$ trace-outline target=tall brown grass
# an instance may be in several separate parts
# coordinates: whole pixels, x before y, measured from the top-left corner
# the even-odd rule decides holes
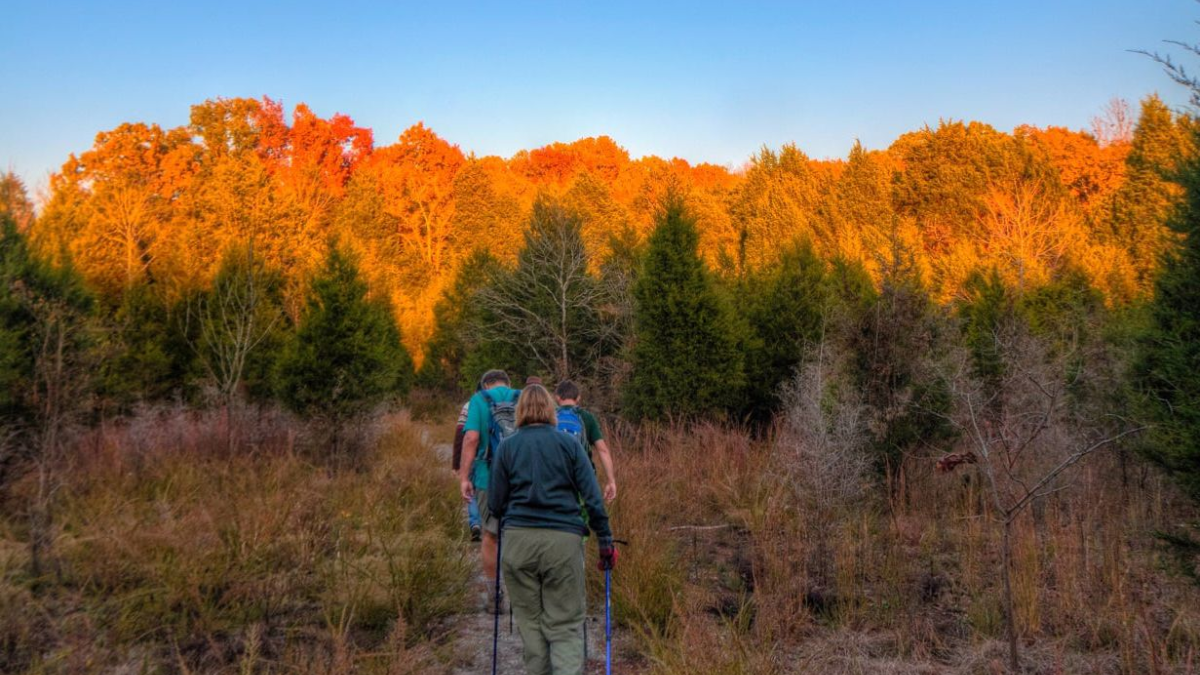
[[[630,539],[614,578],[617,613],[624,628],[638,635],[638,649],[652,673],[833,673],[892,672],[982,673],[1005,672],[998,538],[977,475],[940,475],[919,463],[906,471],[905,499],[891,505],[866,476],[862,492],[837,499],[825,490],[818,502],[805,497],[814,487],[789,464],[798,460],[779,445],[786,427],[757,442],[741,430],[705,424],[619,427],[612,436],[623,489],[612,516],[617,535]],[[1131,480],[1112,454],[1087,463],[1070,486],[1023,515],[1017,533],[1014,582],[1019,626],[1031,669],[1049,673],[1191,673],[1200,667],[1200,587],[1176,571],[1154,532],[1197,518],[1195,507],[1178,499],[1162,478],[1143,466]]]
[[[373,449],[356,470],[336,469],[308,439],[319,438],[277,411],[259,411],[240,423],[239,446],[230,452],[223,415],[174,409],[143,411],[133,419],[89,431],[76,440],[67,465],[58,468],[63,487],[57,502],[53,551],[60,577],[36,579],[27,576],[20,505],[29,487],[18,483],[8,493],[0,532],[0,672],[70,673],[121,670],[132,672],[437,672],[436,647],[445,641],[444,621],[464,608],[471,569],[462,536],[461,509],[447,472],[436,464],[414,425],[398,418],[374,421]]]
[[[80,434],[60,468],[51,551],[57,563],[41,578],[29,575],[26,500],[33,486],[19,482],[6,490],[0,520],[0,672],[329,673],[434,673],[446,671],[460,648],[450,618],[471,609],[472,569],[454,482],[422,441],[423,428],[402,416],[379,418],[361,430],[368,452],[350,467],[323,459],[318,437],[278,411],[251,411],[239,424],[238,447],[230,451],[225,417],[179,409],[157,409]],[[891,499],[857,463],[826,462],[813,447],[840,448],[836,432],[817,436],[803,414],[760,439],[740,428],[716,424],[616,425],[609,430],[622,488],[611,514],[617,536],[628,541],[613,579],[620,643],[618,672],[747,674],[826,673],[995,673],[1004,671],[1004,608],[1000,588],[998,531],[979,477],[966,470],[943,475],[916,459],[905,470],[903,499]],[[1016,524],[1014,584],[1017,621],[1029,670],[1048,673],[1192,673],[1200,666],[1200,591],[1154,534],[1198,517],[1153,470],[1116,455],[1102,455],[1083,465],[1070,486],[1025,512]],[[603,601],[602,576],[592,574],[591,606]]]

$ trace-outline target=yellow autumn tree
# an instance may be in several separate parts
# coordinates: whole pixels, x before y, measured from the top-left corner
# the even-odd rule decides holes
[[[739,239],[736,254],[740,266],[761,267],[774,262],[779,256],[781,242],[805,239],[812,242],[819,254],[828,255],[833,247],[821,212],[824,200],[831,186],[828,173],[819,171],[811,160],[797,147],[789,144],[777,152],[765,148],[753,158],[740,189],[732,199],[730,214]]]
[[[185,129],[165,131],[156,125],[125,123],[113,130],[97,134],[93,147],[77,157],[72,155],[51,181],[52,195],[35,239],[56,253],[69,254],[87,281],[104,292],[115,293],[139,283],[150,274],[169,276],[176,262],[170,254],[173,240],[184,228],[175,205],[187,192],[195,167],[196,147]]]
[[[434,306],[455,268],[456,259],[470,251],[469,232],[460,237],[454,228],[455,204],[455,178],[467,161],[460,148],[445,141],[419,122],[404,132],[395,144],[377,149],[356,171],[338,217],[340,229],[349,233],[364,252],[364,266],[368,275],[385,286],[404,331],[404,339],[419,366],[422,355],[421,349],[432,333]]]

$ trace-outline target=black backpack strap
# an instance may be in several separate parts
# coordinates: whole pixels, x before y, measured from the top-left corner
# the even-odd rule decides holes
[[[493,428],[495,424],[494,417],[494,413],[497,402],[486,390],[479,391],[488,407],[488,414],[489,420],[486,432],[486,436],[482,441],[485,447],[484,452],[476,454],[478,458],[483,461],[490,461],[490,456],[492,452],[491,443],[491,438],[493,435]]]

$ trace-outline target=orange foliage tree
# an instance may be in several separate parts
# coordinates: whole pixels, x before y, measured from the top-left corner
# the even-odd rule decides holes
[[[72,258],[91,282],[105,291],[116,292],[142,282],[150,274],[169,275],[174,262],[171,258],[173,240],[183,230],[183,209],[176,208],[187,192],[195,166],[196,148],[189,133],[182,129],[165,131],[156,125],[125,123],[111,131],[98,133],[92,148],[77,157],[72,155],[51,182],[52,196],[40,225],[40,240]]]
[[[177,296],[210,284],[223,251],[250,240],[267,265],[284,271],[287,305],[295,315],[305,282],[333,236],[357,252],[372,294],[390,300],[408,347],[418,362],[433,326],[433,308],[469,254],[483,249],[503,264],[513,265],[536,197],[550,196],[578,214],[594,273],[612,253],[644,242],[667,196],[682,201],[697,223],[700,255],[709,266],[734,277],[773,263],[786,243],[806,239],[820,256],[861,263],[874,277],[900,251],[939,299],[953,299],[976,269],[992,268],[1012,286],[1035,288],[1066,267],[1079,269],[1115,303],[1147,293],[1161,253],[1174,244],[1164,222],[1179,192],[1166,175],[1188,152],[1187,123],[1154,98],[1145,101],[1135,130],[1126,107],[1112,106],[1093,134],[1065,129],[1023,126],[1008,134],[976,122],[945,122],[903,135],[885,150],[869,151],[856,143],[845,161],[813,161],[794,145],[759,151],[742,171],[651,156],[636,159],[605,135],[521,151],[510,158],[470,156],[419,122],[390,145],[375,148],[372,132],[341,113],[324,119],[300,103],[287,120],[282,103],[269,99],[219,98],[192,107],[189,126],[173,129],[132,123],[98,134],[92,148],[68,160],[51,179],[49,197],[29,231],[43,255],[73,261],[93,287],[110,296],[151,280]]]

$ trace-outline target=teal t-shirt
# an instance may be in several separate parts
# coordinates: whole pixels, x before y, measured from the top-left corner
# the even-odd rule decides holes
[[[476,392],[470,399],[463,433],[474,431],[479,432],[480,440],[472,470],[472,482],[476,489],[487,490],[490,479],[490,465],[486,462],[480,461],[481,457],[495,455],[488,450],[495,450],[488,447],[490,435],[491,417],[490,407],[482,392]],[[518,398],[520,391],[502,385],[486,390],[487,395],[497,402],[512,402]]]

